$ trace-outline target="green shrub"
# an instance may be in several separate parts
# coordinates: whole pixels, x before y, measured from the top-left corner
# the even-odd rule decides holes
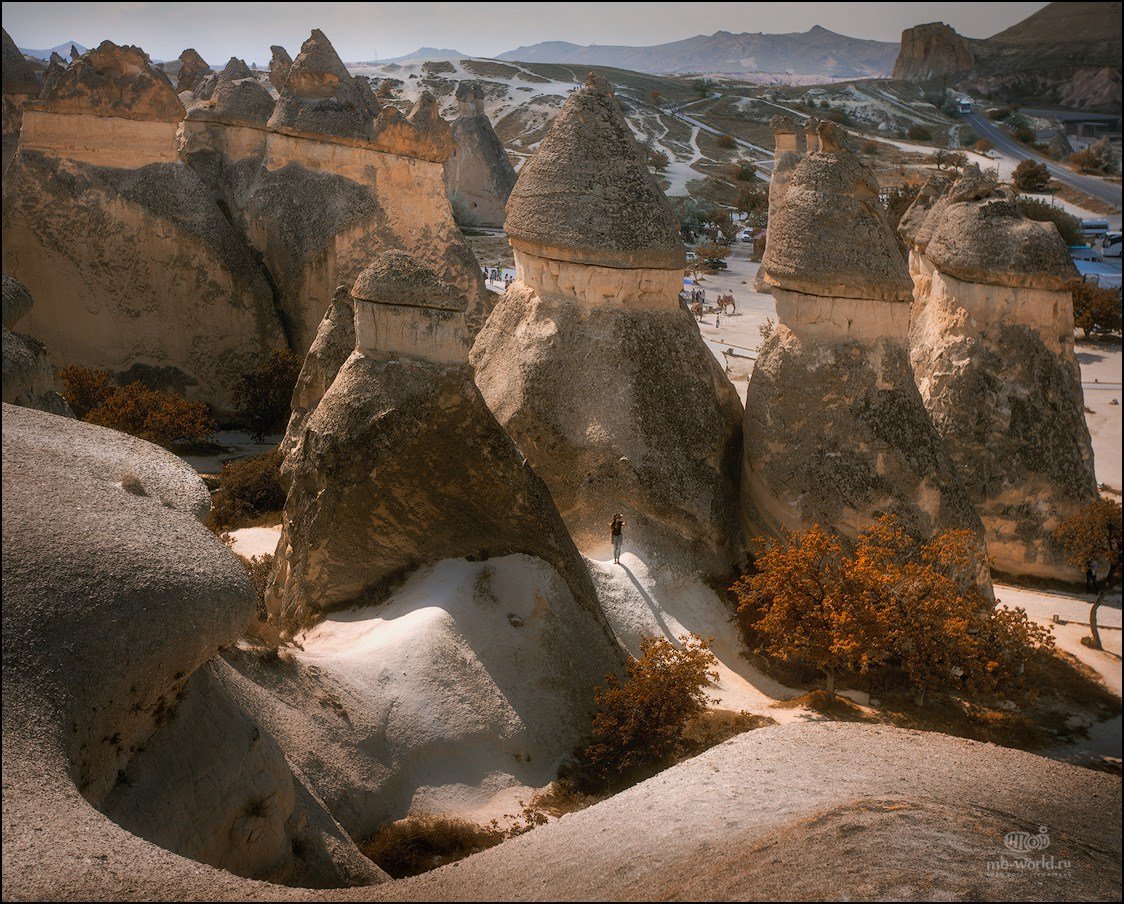
[[[240,419],[259,443],[267,434],[284,430],[291,412],[292,395],[303,363],[296,354],[287,349],[274,351],[253,370],[241,376],[235,388],[234,397]]]
[[[223,465],[218,488],[212,495],[208,526],[217,531],[226,530],[268,513],[278,511],[284,507],[285,492],[280,481],[280,466],[282,458],[278,450],[274,450],[260,455],[229,462]]]

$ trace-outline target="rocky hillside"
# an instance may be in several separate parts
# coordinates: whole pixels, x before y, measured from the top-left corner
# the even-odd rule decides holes
[[[543,42],[503,53],[497,58],[511,61],[609,66],[656,74],[684,73],[737,75],[744,76],[763,73],[784,73],[822,80],[888,76],[898,48],[893,43],[853,38],[816,26],[803,33],[778,34],[718,32],[654,46],[578,45],[560,41]]]
[[[1013,27],[984,40],[965,38],[943,23],[929,23],[905,30],[902,37],[901,50],[894,67],[894,77],[941,88],[948,87],[1001,101],[1033,101],[1081,109],[1119,112],[1121,108],[1121,3],[1054,2]]]

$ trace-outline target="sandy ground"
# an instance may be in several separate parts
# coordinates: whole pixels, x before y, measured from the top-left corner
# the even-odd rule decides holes
[[[234,553],[246,559],[274,554],[281,534],[281,525],[266,527],[254,527],[244,528],[228,532],[224,538]]]

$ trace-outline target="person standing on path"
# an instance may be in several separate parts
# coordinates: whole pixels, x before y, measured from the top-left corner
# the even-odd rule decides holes
[[[624,520],[621,514],[618,513],[613,516],[610,527],[614,558],[614,564],[620,564],[620,557],[623,541],[623,532]]]

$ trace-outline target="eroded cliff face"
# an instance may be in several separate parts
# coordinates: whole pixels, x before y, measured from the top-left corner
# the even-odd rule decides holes
[[[3,170],[5,173],[18,144],[22,121],[22,106],[30,98],[37,96],[40,90],[40,85],[31,66],[25,59],[5,29],[2,33],[3,72],[2,103]]]
[[[274,67],[274,77],[282,83],[281,96],[273,107],[249,98],[245,87],[241,103],[233,95],[238,73],[219,79],[214,95],[192,105],[179,136],[180,155],[205,180],[269,271],[292,346],[299,354],[307,351],[338,285],[351,285],[362,269],[386,249],[400,249],[428,263],[461,288],[469,300],[468,323],[475,332],[491,310],[478,265],[455,224],[444,188],[442,165],[453,149],[448,126],[438,116],[432,96],[424,95],[407,117],[390,108],[380,110],[367,83],[348,74],[324,35],[315,31],[290,66]]]
[[[913,82],[921,82],[963,73],[973,68],[975,60],[970,44],[951,27],[942,22],[936,22],[916,26],[902,31],[901,48],[893,70],[893,78]]]
[[[162,382],[192,398],[210,403],[221,416],[233,410],[232,392],[238,376],[287,342],[269,284],[256,259],[215,204],[205,183],[176,156],[175,138],[183,107],[170,83],[141,50],[104,43],[72,63],[39,98],[26,104],[20,147],[5,179],[3,219],[4,270],[28,287],[38,302],[26,320],[26,330],[47,346],[58,366],[75,364],[122,372],[139,367],[162,373]]]

